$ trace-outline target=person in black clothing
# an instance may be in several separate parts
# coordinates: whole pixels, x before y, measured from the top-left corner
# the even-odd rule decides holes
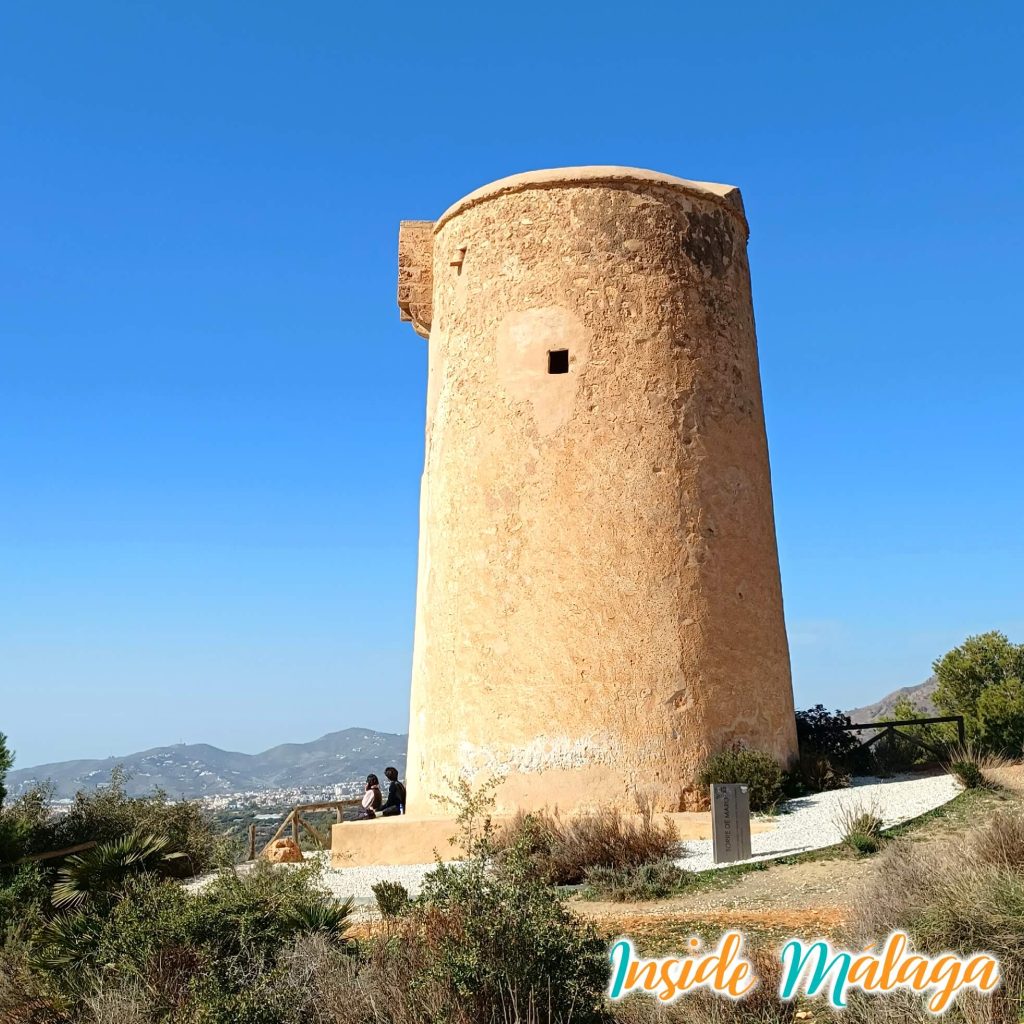
[[[406,793],[406,788],[398,779],[398,770],[393,767],[387,767],[385,771],[385,776],[389,783],[387,798],[381,811],[381,816],[393,816],[405,813]]]

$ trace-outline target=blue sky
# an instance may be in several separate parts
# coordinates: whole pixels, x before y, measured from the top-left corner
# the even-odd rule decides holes
[[[797,703],[852,706],[928,676],[931,660],[970,633],[997,627],[1024,641],[1024,413],[1020,304],[1023,16],[1018,4],[563,4],[117,3],[5,3],[0,19],[0,721],[20,764],[119,753],[185,739],[251,751],[353,725],[405,731],[414,605],[417,498],[422,456],[426,350],[394,308],[397,221],[433,217],[471,188],[522,169],[591,163],[628,164],[741,186],[751,225],[750,255]]]

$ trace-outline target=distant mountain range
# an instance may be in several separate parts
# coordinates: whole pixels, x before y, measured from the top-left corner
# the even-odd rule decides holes
[[[933,676],[918,685],[899,688],[873,704],[846,712],[855,724],[864,724],[878,720],[884,717],[892,717],[896,703],[902,699],[909,699],[921,713],[931,716],[937,716],[939,712],[934,703],[934,694],[937,684],[937,678]]]
[[[125,788],[130,795],[144,795],[159,786],[174,798],[191,798],[260,790],[283,789],[316,789],[328,786],[354,784],[371,772],[383,778],[384,768],[393,764],[404,778],[407,736],[357,728],[352,728],[327,734],[308,743],[283,744],[254,755],[228,751],[206,744],[182,744],[160,747],[120,757],[59,762],[11,771],[6,781],[12,797],[36,783],[52,782],[56,799],[73,797],[78,790],[91,790],[110,781],[111,769],[121,764],[130,777]]]

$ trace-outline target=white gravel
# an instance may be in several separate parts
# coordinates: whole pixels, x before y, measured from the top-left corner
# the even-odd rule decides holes
[[[382,880],[397,882],[405,886],[412,896],[418,895],[421,889],[424,876],[436,867],[435,862],[411,865],[354,867],[335,869],[329,868],[329,854],[315,854],[311,856],[323,858],[325,865],[321,880],[327,888],[339,898],[343,899],[351,896],[357,899],[372,898],[372,886]],[[307,861],[312,858],[307,855]]]
[[[887,828],[919,816],[951,800],[961,790],[951,775],[899,776],[884,781],[874,778],[857,778],[850,788],[815,794],[788,801],[778,816],[759,820],[772,822],[774,826],[770,831],[751,835],[752,856],[750,862],[780,857],[828,847],[841,841],[843,832],[837,820],[844,809],[863,806],[880,816]],[[675,862],[690,871],[701,871],[713,868],[711,840],[690,840],[685,842],[686,855]]]
[[[304,854],[305,865],[316,865],[321,869],[320,882],[335,896],[340,899],[352,897],[359,901],[374,901],[372,886],[382,880],[401,882],[414,897],[420,893],[424,876],[436,866],[435,862],[403,866],[374,866],[334,869],[330,867],[330,854],[326,852]],[[185,883],[184,888],[191,891],[199,891],[217,877],[217,872],[212,872]],[[234,870],[244,873],[252,869],[252,864],[242,864]],[[285,863],[282,867],[297,867]]]
[[[843,837],[838,818],[843,808],[862,806],[875,812],[890,827],[923,814],[951,800],[961,789],[950,775],[898,776],[885,781],[873,778],[857,778],[850,788],[797,798],[783,805],[783,813],[766,819],[754,819],[771,822],[772,830],[752,835],[752,861],[782,857],[834,845]],[[413,865],[331,868],[327,852],[306,855],[306,862],[320,860],[322,868],[322,883],[339,899],[353,897],[360,902],[373,899],[372,885],[384,879],[403,884],[414,897],[420,892],[424,876],[436,866],[434,862]],[[714,869],[711,840],[687,840],[684,844],[687,853],[675,863],[691,871]],[[190,883],[189,888],[200,888],[214,876],[207,876]]]

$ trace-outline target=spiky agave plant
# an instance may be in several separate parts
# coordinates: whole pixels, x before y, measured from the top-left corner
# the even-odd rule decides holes
[[[174,862],[187,856],[181,852],[169,850],[170,841],[167,837],[154,835],[136,830],[126,834],[117,839],[102,843],[88,851],[69,857],[59,871],[51,895],[51,901],[56,908],[63,910],[74,910],[93,900],[116,900],[123,891],[127,877],[142,872],[167,873]]]
[[[348,927],[348,919],[353,909],[353,900],[350,898],[341,903],[325,900],[304,900],[291,905],[287,911],[288,921],[296,930],[305,933],[316,933],[335,939],[343,937]]]

